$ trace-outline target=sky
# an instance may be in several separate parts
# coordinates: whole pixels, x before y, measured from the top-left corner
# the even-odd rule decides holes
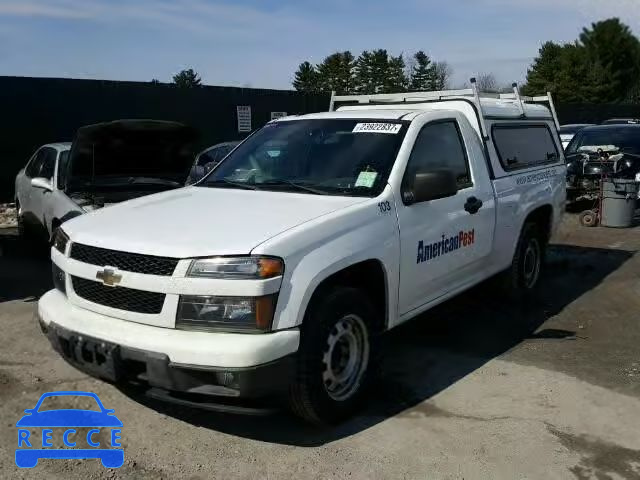
[[[356,56],[363,50],[384,48],[394,55],[424,50],[436,61],[445,60],[453,67],[453,87],[480,73],[493,73],[500,83],[521,82],[526,76],[526,71],[543,41],[569,42],[576,39],[583,27],[595,21],[617,15],[640,36],[640,0],[268,0],[0,0],[0,75],[57,77],[149,81],[155,78],[167,83],[182,68],[193,68],[200,74],[205,84],[288,89],[298,64],[306,60],[318,64],[327,54],[350,49]]]

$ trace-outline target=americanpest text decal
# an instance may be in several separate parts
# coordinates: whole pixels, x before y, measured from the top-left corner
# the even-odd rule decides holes
[[[420,241],[418,245],[417,262],[418,264],[432,260],[440,256],[448,254],[463,248],[471,247],[475,242],[475,229],[468,231],[461,231],[456,235],[452,237],[448,237],[443,234],[441,239],[433,243],[425,243],[424,241]]]

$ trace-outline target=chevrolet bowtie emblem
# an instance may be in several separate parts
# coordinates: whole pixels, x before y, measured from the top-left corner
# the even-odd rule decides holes
[[[102,281],[104,285],[109,286],[114,286],[118,284],[122,280],[122,275],[116,274],[114,270],[107,268],[96,273],[96,278]]]

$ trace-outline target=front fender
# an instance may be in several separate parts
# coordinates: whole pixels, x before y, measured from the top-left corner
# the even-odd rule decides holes
[[[52,224],[54,220],[58,220],[60,225],[71,219],[84,214],[84,210],[75,203],[63,192],[59,190],[55,190],[52,194],[49,206],[45,211],[45,216],[44,221],[48,229],[49,235],[52,235]]]
[[[286,329],[301,325],[312,296],[320,284],[332,275],[352,265],[369,260],[379,261],[385,273],[387,296],[387,317],[390,325],[394,324],[397,314],[400,245],[395,205],[389,188],[381,196],[320,218],[291,230],[263,244],[253,253],[275,255],[285,258],[285,271],[274,321],[274,329]],[[387,201],[393,206],[391,210],[382,212],[378,204]]]

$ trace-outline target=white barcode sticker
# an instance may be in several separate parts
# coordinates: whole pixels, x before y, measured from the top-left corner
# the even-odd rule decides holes
[[[401,124],[395,123],[357,123],[352,132],[353,133],[371,133],[394,134],[398,134],[402,126]]]

